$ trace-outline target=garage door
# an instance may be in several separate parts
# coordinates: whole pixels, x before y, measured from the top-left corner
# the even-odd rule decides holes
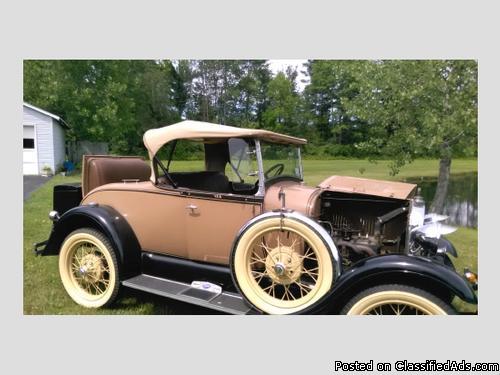
[[[24,125],[23,128],[23,175],[34,175],[38,174],[38,165],[36,145],[35,126],[33,125]]]

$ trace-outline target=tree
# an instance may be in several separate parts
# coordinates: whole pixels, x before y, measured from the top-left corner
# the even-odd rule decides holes
[[[272,77],[269,69],[265,60],[244,60],[240,62],[241,76],[237,86],[238,98],[236,104],[237,107],[235,112],[239,114],[235,117],[235,122],[244,126],[257,127],[255,126],[263,127],[263,123],[262,116],[267,106],[267,89]]]
[[[193,60],[188,63],[191,72],[190,95],[187,114],[189,118],[205,121],[227,124],[251,126],[256,126],[261,123],[262,114],[266,106],[266,99],[267,85],[270,79],[270,72],[264,60]]]
[[[194,102],[191,107],[194,111],[190,117],[199,120],[224,124],[231,120],[232,109],[237,95],[236,88],[240,75],[238,62],[235,60],[192,60],[191,65],[193,76],[191,89],[192,99]]]
[[[369,127],[368,138],[358,145],[372,154],[393,155],[392,172],[397,173],[400,167],[413,160],[417,156],[440,158],[438,185],[430,210],[441,213],[447,192],[452,158],[456,155],[463,155],[464,151],[473,152],[477,149],[477,63],[473,61],[450,60],[434,61],[421,61],[368,61],[348,67],[355,78],[355,85],[358,91],[354,98],[340,98],[350,114],[366,121]]]
[[[284,72],[279,72],[270,82],[268,86],[267,95],[268,104],[267,108],[263,114],[263,120],[266,128],[277,132],[282,132],[290,134],[297,135],[298,131],[298,107],[300,103],[299,97],[295,90],[294,82],[286,76]]]
[[[305,89],[304,93],[312,124],[317,130],[319,137],[318,142],[333,142],[339,144],[352,144],[361,141],[366,135],[366,130],[362,121],[352,114],[348,114],[341,98],[345,100],[351,99],[357,95],[357,89],[355,84],[352,70],[354,65],[360,63],[356,61],[328,60],[309,60],[306,66],[307,71],[310,77],[310,83]]]
[[[145,130],[158,125],[172,123],[180,118],[177,106],[182,103],[182,98],[174,96],[173,91],[175,78],[174,69],[170,61],[114,60],[95,60],[31,61],[24,62],[24,100],[62,116],[71,126],[70,138],[81,140],[100,141],[108,142],[113,153],[132,153],[143,152],[142,137]]]

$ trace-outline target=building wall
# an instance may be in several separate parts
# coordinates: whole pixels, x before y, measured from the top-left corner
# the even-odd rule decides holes
[[[28,124],[35,125],[36,133],[36,140],[37,142],[36,147],[38,158],[38,172],[41,173],[44,166],[47,165],[54,171],[55,171],[54,155],[52,123],[53,119],[52,118],[30,108],[23,106],[23,125]]]
[[[52,119],[53,125],[52,124],[53,134],[54,161],[54,166],[53,171],[55,172],[59,170],[62,166],[64,162],[66,150],[65,149],[65,130],[56,120]]]

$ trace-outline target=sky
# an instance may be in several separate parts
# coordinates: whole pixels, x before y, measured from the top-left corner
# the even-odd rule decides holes
[[[302,79],[308,79],[308,77],[300,72],[304,69],[303,63],[307,62],[307,59],[277,59],[273,60],[268,60],[269,66],[275,76],[278,72],[282,71],[284,72],[288,66],[292,66],[297,68],[298,74],[296,82],[299,91],[303,91],[306,84],[301,82]]]

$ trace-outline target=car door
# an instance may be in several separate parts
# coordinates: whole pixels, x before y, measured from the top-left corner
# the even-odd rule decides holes
[[[143,251],[153,252],[180,257],[188,257],[186,242],[186,225],[185,221],[186,209],[186,198],[179,192],[174,190],[160,189],[149,181],[110,185],[92,192],[85,197],[81,204],[87,204],[91,202],[97,202],[102,205],[109,205],[119,212],[121,216],[125,218],[133,230]]]
[[[217,194],[192,194],[185,198],[186,206],[186,239],[187,251],[190,259],[222,264],[228,264],[232,244],[242,226],[252,218],[260,214],[262,209],[262,201],[254,197]]]

